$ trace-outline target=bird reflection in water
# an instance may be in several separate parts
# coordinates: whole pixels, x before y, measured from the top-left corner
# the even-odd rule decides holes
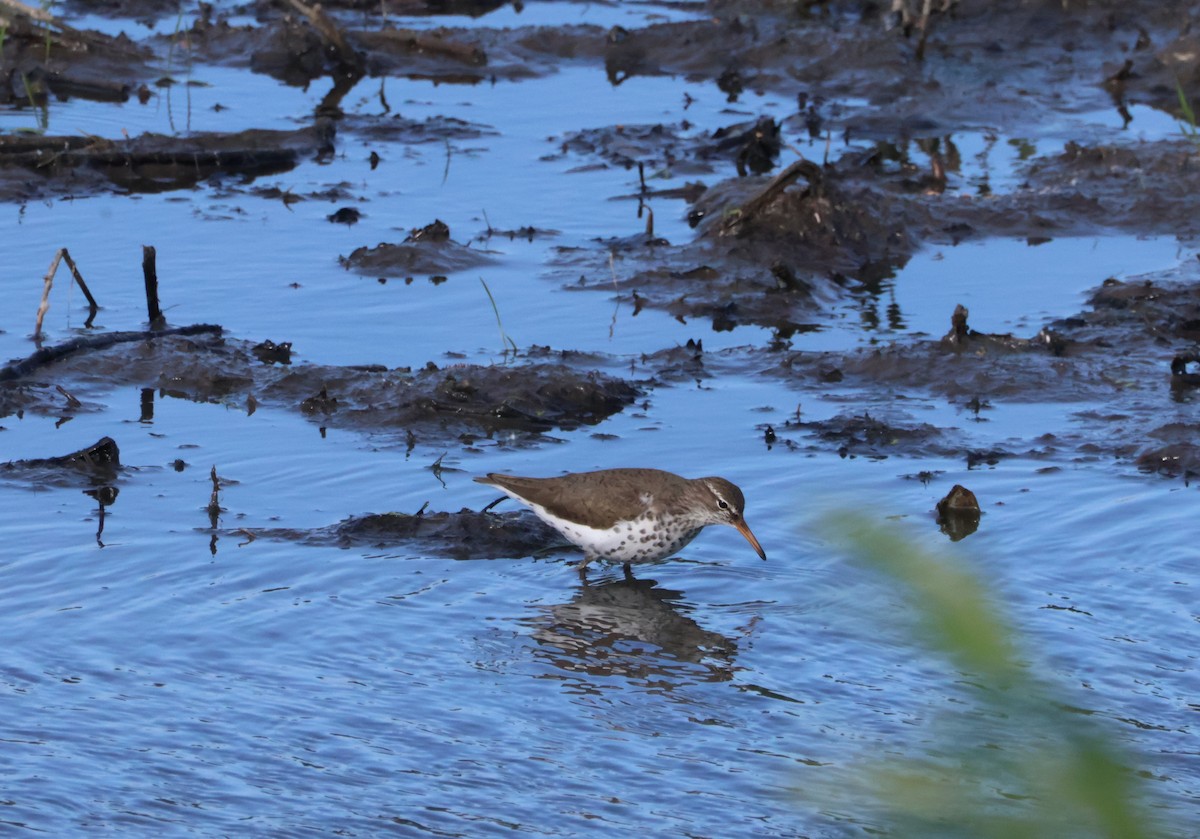
[[[601,676],[621,676],[641,680],[686,677],[688,681],[726,681],[732,678],[737,645],[735,640],[704,629],[687,615],[682,592],[656,587],[655,580],[641,580],[628,575],[620,579],[581,584],[571,602],[542,608],[541,613],[526,620],[533,628],[533,636],[539,645],[536,654],[564,671]]]

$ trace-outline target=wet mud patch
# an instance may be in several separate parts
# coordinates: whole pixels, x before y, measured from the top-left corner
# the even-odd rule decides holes
[[[772,446],[780,439],[790,440],[790,432],[801,431],[813,441],[806,447],[792,443],[791,447],[819,451],[834,450],[841,457],[865,457],[873,459],[884,459],[890,456],[921,457],[936,456],[957,458],[963,451],[964,443],[960,442],[956,445],[954,431],[900,417],[886,419],[866,413],[840,414],[827,420],[809,421],[786,421],[781,428],[771,428],[769,436]]]
[[[188,188],[217,175],[236,175],[248,179],[284,172],[294,168],[305,155],[326,155],[333,152],[334,123],[320,119],[312,127],[295,131],[251,130],[229,134],[199,132],[182,138],[151,134],[120,141],[81,136],[0,135],[0,200],[20,201],[69,193],[76,195],[104,191],[155,193]]]
[[[379,117],[369,117],[353,114],[346,114],[337,122],[342,133],[358,137],[369,143],[408,145],[427,143],[450,143],[455,141],[478,140],[499,135],[493,127],[452,117],[435,115],[422,119],[408,118],[398,112]]]
[[[564,285],[617,292],[637,311],[649,306],[726,331],[750,323],[775,330],[774,354],[838,297],[873,295],[919,248],[999,235],[1038,239],[1115,230],[1193,236],[1198,232],[1188,188],[1197,157],[1190,142],[1114,146],[1068,143],[1061,152],[1030,154],[1008,191],[962,192],[956,135],[1001,125],[1008,132],[1029,128],[1034,149],[1039,119],[1063,117],[1062,90],[1072,90],[1072,113],[1149,104],[1179,113],[1175,77],[1188,95],[1200,74],[1181,16],[1148,2],[1080,9],[1045,0],[1012,8],[960,3],[933,17],[918,41],[880,6],[833,2],[800,9],[794,4],[710,2],[694,20],[637,28],[580,26],[406,30],[372,19],[376,7],[357,3],[258,8],[258,24],[236,27],[205,6],[183,37],[151,36],[128,57],[128,77],[141,78],[154,50],[186,49],[194,61],[244,66],[299,85],[328,75],[332,88],[317,112],[331,118],[301,132],[246,132],[199,144],[214,166],[251,175],[294,163],[295,154],[329,154],[334,122],[368,145],[487,138],[490,128],[451,120],[411,121],[391,112],[380,85],[381,118],[343,113],[341,100],[365,75],[400,76],[466,84],[543,75],[566,63],[602,65],[613,86],[643,75],[678,74],[699,85],[714,84],[738,113],[722,129],[694,132],[686,121],[580,129],[561,134],[559,155],[642,171],[637,201],[686,199],[696,240],[675,245],[647,232],[559,251],[551,274]],[[529,365],[531,384],[505,380],[503,374],[313,368],[268,374],[236,364],[189,370],[176,358],[166,372],[143,369],[140,381],[192,398],[297,406],[316,421],[367,428],[435,425],[443,436],[497,427],[560,428],[608,415],[635,397],[608,383],[574,401],[560,397],[577,386]],[[837,354],[786,353],[775,374],[822,388],[909,388],[966,404],[990,400],[1116,402],[1149,377],[1144,337],[1131,355],[1114,351],[1113,325],[1081,315],[1028,338],[961,333],[948,343],[918,341]],[[26,160],[16,151],[3,171],[18,171],[28,198],[29,171],[78,191],[98,172],[96,188],[174,189],[210,175],[183,164],[195,146],[159,146],[148,136],[128,144],[56,137]],[[360,248],[342,259],[354,271],[377,277],[443,276],[484,264],[490,256],[453,240],[435,222],[399,243]],[[713,375],[710,360],[691,348],[676,348],[649,362],[661,382],[697,380]],[[853,410],[836,427],[809,429],[870,455],[889,434],[857,426]],[[62,410],[61,395],[24,384],[5,393],[7,409]],[[796,96],[796,109],[778,118],[753,114],[751,91]],[[822,162],[798,159],[786,144],[798,138],[827,139]],[[61,37],[64,55],[70,28],[34,18],[26,21],[35,36]],[[941,443],[905,437],[903,422],[892,436],[910,441],[914,454],[933,453]],[[35,37],[4,58],[21,64],[36,58]],[[671,180],[732,170],[739,175],[711,184]],[[1176,399],[1190,399],[1187,365],[1172,381]],[[97,40],[93,54],[123,56],[124,42]],[[261,158],[246,153],[252,136],[265,139]],[[925,157],[919,164],[900,150],[913,146]],[[1192,328],[1181,324],[1170,339],[1184,341]],[[485,16],[496,4],[481,4],[467,13]],[[121,3],[112,10],[126,16],[139,4]],[[163,11],[151,1],[142,13],[152,18]]]
[[[0,106],[44,108],[51,99],[63,101],[76,97],[100,102],[123,103],[136,93],[146,95],[144,83],[153,77],[153,51],[122,34],[116,37],[93,31],[77,29],[49,14],[46,7],[36,8],[19,2],[0,2],[0,32],[4,33],[0,55]]]
[[[702,192],[689,210],[689,218],[698,228],[698,239],[677,245],[651,235],[597,241],[594,249],[559,250],[551,274],[566,286],[613,289],[611,259],[617,259],[620,298],[637,306],[664,309],[676,317],[709,319],[719,331],[745,322],[784,331],[808,320],[832,300],[877,292],[881,280],[893,277],[920,247],[996,237],[1040,239],[1121,232],[1192,237],[1200,234],[1189,192],[1192,174],[1200,168],[1200,157],[1190,142],[1141,143],[1135,150],[1070,144],[1061,154],[1040,158],[1026,166],[1026,184],[1011,193],[980,199],[913,186],[911,174],[874,164],[871,153],[847,152],[837,163],[822,165],[800,160],[771,179],[746,177],[723,180]]]
[[[769,173],[777,164],[782,144],[779,125],[770,116],[736,123],[710,131],[696,131],[689,122],[615,126],[587,129],[568,133],[560,142],[560,157],[571,156],[599,159],[610,165],[626,169],[641,168],[641,197],[662,196],[664,191],[649,189],[646,178],[664,180],[681,175],[710,174],[716,171],[718,163],[734,164],[741,175]]]
[[[418,30],[395,26],[384,20],[364,26],[364,17],[379,13],[378,5],[333,2],[317,5],[292,2],[283,6],[263,6],[257,10],[260,21],[257,25],[233,25],[225,15],[214,15],[210,9],[195,20],[187,35],[187,44],[198,60],[249,68],[297,87],[329,75],[343,89],[348,78],[399,76],[448,84],[474,85],[502,79],[515,80],[552,74],[565,58],[598,60],[604,51],[606,30],[595,26],[501,28],[444,26]],[[452,4],[423,5],[417,14],[456,15]],[[163,50],[171,45],[170,39],[158,38],[153,42]],[[405,14],[390,4],[386,14]]]
[[[150,334],[97,347],[79,345],[72,351],[11,365],[0,372],[0,405],[5,415],[21,412],[58,416],[104,409],[103,400],[113,388],[130,385],[155,388],[165,396],[237,406],[251,412],[261,407],[298,411],[321,426],[397,435],[409,448],[419,442],[471,441],[502,430],[535,437],[546,432],[596,424],[632,403],[641,392],[637,386],[596,370],[573,367],[567,354],[552,363],[534,363],[508,367],[462,364],[442,369],[432,363],[418,370],[274,363],[260,360],[261,344],[224,338],[213,326],[200,334]]]
[[[329,545],[346,548],[356,547],[389,548],[412,547],[419,556],[439,556],[462,560],[479,559],[522,558],[564,546],[561,536],[534,516],[525,512],[487,513],[464,509],[458,512],[437,512],[365,514],[351,517],[330,526],[308,530],[277,528],[246,528],[243,532],[257,538],[294,542],[307,545]]]
[[[843,352],[802,352],[762,353],[773,362],[763,373],[784,378],[804,392],[835,403],[852,400],[867,407],[814,423],[795,419],[765,430],[770,445],[782,440],[785,449],[834,451],[844,455],[965,456],[968,465],[991,463],[1005,457],[1094,459],[1115,458],[1144,470],[1173,476],[1199,474],[1194,425],[1163,421],[1200,395],[1199,378],[1190,372],[1196,354],[1192,351],[1200,318],[1200,287],[1190,266],[1182,272],[1125,282],[1110,280],[1091,294],[1087,311],[1052,322],[1031,338],[981,333],[971,329],[962,306],[954,314],[949,332],[942,339],[902,341]],[[952,403],[974,417],[1000,406],[1019,404],[1061,404],[1073,427],[1053,434],[1032,427],[1000,447],[980,448],[974,434],[890,420],[897,400],[932,398]],[[796,438],[794,430],[807,435],[807,444]]]

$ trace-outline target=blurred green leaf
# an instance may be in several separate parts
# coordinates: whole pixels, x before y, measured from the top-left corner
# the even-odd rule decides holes
[[[1072,711],[1048,680],[1018,658],[1016,635],[1000,616],[986,588],[963,566],[917,548],[895,529],[882,527],[846,514],[831,519],[833,538],[860,562],[886,576],[890,584],[909,601],[924,643],[951,661],[976,707],[948,703],[945,713],[933,719],[921,740],[922,757],[895,756],[857,769],[859,789],[870,799],[863,806],[884,813],[888,830],[902,836],[1029,838],[1106,837],[1113,839],[1147,839],[1158,835],[1144,807],[1141,783],[1110,733],[1089,717]]]

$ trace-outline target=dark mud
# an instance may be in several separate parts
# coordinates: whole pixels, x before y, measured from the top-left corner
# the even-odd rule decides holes
[[[922,246],[955,244],[997,236],[1035,240],[1115,232],[1195,238],[1200,228],[1192,209],[1189,184],[1200,166],[1196,147],[1184,141],[1141,144],[1136,150],[1070,145],[1062,152],[1029,164],[1024,184],[1014,192],[977,199],[942,197],[904,170],[887,171],[873,154],[851,151],[836,162],[821,166],[804,162],[772,179],[748,178],[723,182],[703,192],[689,213],[700,234],[694,241],[675,245],[660,238],[600,241],[595,251],[563,251],[558,265],[565,282],[611,287],[610,253],[619,261],[622,297],[638,306],[664,309],[674,316],[710,320],[718,330],[751,323],[786,333],[805,323],[832,297],[871,293],[881,279],[894,276]]]
[[[221,175],[236,175],[250,179],[292,170],[304,156],[320,156],[332,153],[335,127],[329,120],[320,120],[312,127],[295,131],[251,130],[229,134],[197,133],[182,138],[148,134],[120,142],[91,137],[31,136],[0,136],[0,199],[22,201],[58,195],[74,195],[106,190],[122,192],[154,193],[187,188]]]
[[[258,528],[238,532],[256,538],[277,539],[313,545],[330,545],[347,548],[354,547],[390,548],[420,544],[421,555],[440,556],[463,560],[478,559],[521,558],[563,546],[562,537],[534,516],[523,512],[486,513],[463,509],[457,513],[447,512],[389,513],[355,516],[333,525],[312,530]]]
[[[0,463],[0,478],[33,486],[80,486],[105,487],[118,479],[121,469],[120,452],[116,441],[109,437],[104,437],[88,447],[68,454],[43,458],[19,460]],[[115,490],[111,493],[115,499]]]
[[[415,275],[444,279],[446,275],[493,262],[496,254],[453,241],[448,226],[436,220],[425,227],[414,229],[401,244],[381,243],[374,247],[359,248],[339,260],[344,266],[357,272],[385,279],[394,278],[412,280]]]
[[[418,370],[274,363],[278,354],[267,353],[268,362],[261,361],[262,345],[223,337],[214,327],[205,327],[196,334],[131,333],[123,341],[74,342],[67,352],[43,351],[0,372],[0,417],[26,411],[53,417],[106,409],[102,401],[114,388],[132,386],[157,389],[162,396],[234,405],[251,412],[261,407],[299,411],[318,425],[392,434],[410,448],[418,442],[469,442],[502,430],[522,434],[531,440],[551,431],[595,424],[630,405],[641,392],[637,386],[592,369],[574,367],[568,354],[551,363],[527,363],[508,367],[461,364],[443,368],[431,363]]]
[[[837,451],[844,456],[935,455],[965,458],[968,466],[1014,456],[1037,459],[1068,458],[1083,460],[1114,457],[1147,471],[1184,476],[1200,473],[1193,425],[1164,421],[1172,405],[1193,403],[1200,392],[1190,368],[1196,331],[1200,326],[1200,286],[1192,268],[1184,279],[1107,282],[1090,297],[1088,310],[1055,322],[1029,338],[979,333],[970,328],[965,310],[955,312],[948,335],[936,340],[910,341],[840,353],[786,352],[767,374],[783,377],[811,395],[848,391],[869,394],[864,401],[886,414],[878,418],[862,411],[819,422],[792,421],[771,430],[771,439],[788,448]],[[1034,428],[1008,448],[979,451],[961,429],[941,429],[907,420],[903,413],[904,399],[932,396],[959,406],[966,415],[978,417],[995,403],[1040,403],[1093,405],[1100,402],[1111,410],[1103,415],[1084,407],[1074,414],[1086,429],[1075,434],[1041,435]]]

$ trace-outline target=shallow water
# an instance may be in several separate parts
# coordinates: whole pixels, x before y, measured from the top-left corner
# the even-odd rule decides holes
[[[1156,805],[1182,836],[1194,832],[1200,783],[1192,732],[1199,632],[1191,531],[1196,489],[1106,460],[1011,460],[970,470],[961,460],[845,457],[765,445],[760,426],[854,410],[859,395],[827,389],[816,395],[742,367],[699,384],[666,386],[597,428],[555,433],[537,448],[491,438],[462,451],[316,427],[294,414],[153,396],[153,418],[145,417],[141,389],[120,388],[102,398],[109,408],[62,423],[34,416],[3,418],[0,460],[65,453],[109,434],[120,442],[124,470],[117,502],[103,512],[78,488],[0,484],[0,638],[4,638],[0,823],[59,835],[96,829],[140,834],[579,835],[836,836],[889,826],[854,788],[856,770],[881,756],[916,761],[938,753],[928,726],[972,710],[961,675],[913,642],[911,606],[879,576],[847,560],[821,522],[847,506],[897,523],[910,538],[974,570],[1022,636],[1024,655],[1131,753]],[[299,362],[404,364],[504,361],[501,334],[480,277],[495,295],[504,331],[519,344],[607,352],[623,362],[698,337],[708,350],[764,346],[769,332],[747,327],[724,333],[615,303],[613,294],[562,290],[544,277],[550,248],[641,231],[635,211],[636,170],[569,171],[597,161],[557,153],[563,133],[589,127],[687,118],[703,131],[791,105],[752,93],[732,107],[717,90],[670,78],[634,79],[612,89],[600,69],[575,68],[545,79],[463,88],[388,80],[388,96],[407,117],[454,116],[488,127],[481,138],[399,148],[343,135],[338,159],[262,181],[303,194],[341,183],[354,199],[285,205],[210,184],[182,194],[100,197],[0,209],[8,230],[0,356],[26,355],[44,269],[56,247],[68,246],[103,306],[102,329],[138,328],[143,318],[139,245],[156,244],[162,299],[171,323],[219,322],[238,338],[295,341]],[[363,512],[478,509],[495,496],[470,478],[494,469],[542,475],[614,465],[641,465],[734,478],[748,495],[748,520],[770,556],[762,563],[733,530],[707,531],[677,559],[642,571],[635,586],[608,570],[583,587],[562,553],[534,559],[453,561],[398,548],[341,550],[253,538],[237,529],[320,527]],[[1041,244],[995,241],[919,253],[876,302],[895,295],[905,319],[891,329],[863,328],[861,301],[840,301],[795,348],[826,349],[943,330],[955,301],[970,305],[977,328],[1026,334],[1079,309],[1083,293],[1106,278],[1160,270],[1194,257],[1169,241],[1113,237]],[[194,130],[292,126],[321,98],[234,70],[193,69],[215,87],[193,90],[191,105],[125,106],[126,121],[81,102],[52,108],[55,133]],[[442,218],[460,242],[522,224],[560,231],[549,240],[485,242],[499,263],[445,281],[381,282],[342,270],[336,257]],[[913,399],[903,407],[920,420],[964,428],[981,445],[1075,425],[1086,404],[996,404],[981,424],[943,400]],[[985,511],[979,532],[953,545],[935,528],[931,510],[954,482],[971,487]],[[50,342],[71,336],[84,317],[61,283],[46,324]],[[687,238],[683,202],[656,203],[656,230],[671,240]],[[221,531],[212,532],[206,511],[213,465],[223,479]],[[324,220],[344,202],[367,214],[354,228]],[[983,743],[1003,726],[987,718],[976,734]],[[365,158],[375,148],[385,161],[373,174]],[[357,108],[376,112],[366,87]],[[929,485],[907,476],[940,473]]]

